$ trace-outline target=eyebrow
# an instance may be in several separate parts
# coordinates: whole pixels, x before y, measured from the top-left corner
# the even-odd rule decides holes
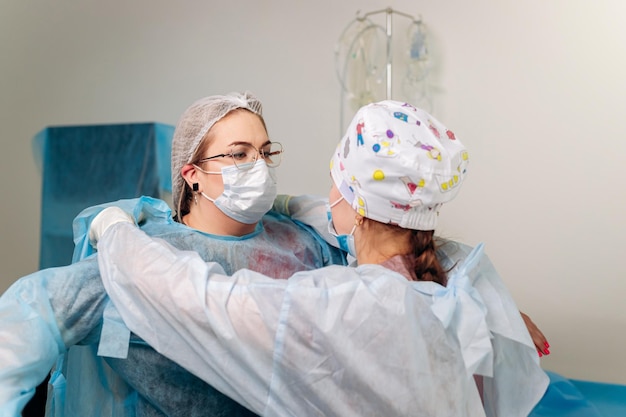
[[[241,141],[234,141],[230,143],[226,146],[231,146],[241,144],[247,144],[252,145],[252,143],[251,142]],[[273,142],[269,139],[261,145],[261,147],[265,146],[272,143]]]

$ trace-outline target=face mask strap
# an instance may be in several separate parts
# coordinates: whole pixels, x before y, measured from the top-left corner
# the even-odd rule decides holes
[[[221,171],[217,172],[218,171],[208,171],[201,168],[195,164],[192,164],[193,166],[201,172],[206,174],[217,175],[221,175],[222,173]]]
[[[354,225],[349,234],[350,236],[354,235],[356,228],[362,225],[364,221],[363,217],[359,215],[355,215],[355,221]],[[331,204],[328,205],[328,218],[332,223],[332,216],[330,213],[330,209],[335,206],[345,198],[341,195],[336,201]],[[335,236],[337,234],[336,229],[334,232]],[[334,226],[333,224],[333,228],[334,230]]]
[[[336,201],[329,205],[329,208],[332,208],[337,205],[337,204],[343,200],[344,200],[344,197],[342,196],[340,196]]]
[[[195,164],[191,164],[201,172],[206,174],[213,175],[222,175],[225,173],[222,171],[207,171],[201,168]],[[203,192],[199,192],[200,195],[209,201],[213,203],[215,203],[215,199],[212,198],[207,195]],[[197,198],[197,194],[195,193],[194,192],[194,196],[196,205],[198,204]],[[194,187],[198,188],[197,187],[197,183],[194,183]],[[194,191],[197,191],[197,189],[194,189]],[[230,167],[225,167],[226,169]],[[236,168],[234,165],[232,166]],[[248,171],[244,171],[242,172],[246,172]]]
[[[207,195],[203,192],[200,192],[200,195],[209,201],[213,203],[215,203],[215,199],[212,198]]]

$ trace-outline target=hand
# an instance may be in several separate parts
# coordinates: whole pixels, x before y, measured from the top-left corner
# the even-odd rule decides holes
[[[538,351],[539,357],[550,354],[549,348],[550,346],[546,338],[543,334],[530,318],[530,317],[520,311],[520,313],[526,325],[532,339]]]
[[[286,216],[291,217],[289,209],[289,202],[292,197],[291,195],[281,194],[276,196],[273,205],[272,210],[276,211]]]
[[[90,225],[89,232],[89,239],[92,246],[97,247],[97,243],[109,227],[117,223],[124,222],[134,224],[134,221],[131,215],[130,215],[120,208],[115,206],[111,206],[104,209],[94,217]]]

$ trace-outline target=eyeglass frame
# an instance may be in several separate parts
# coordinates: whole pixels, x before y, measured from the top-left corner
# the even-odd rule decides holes
[[[232,149],[230,154],[220,154],[198,160],[192,163],[197,164],[207,162],[213,159],[222,157],[231,157],[235,166],[239,169],[241,169],[239,165],[235,162],[233,153],[232,154]],[[245,145],[249,146],[256,151],[256,155],[253,161],[253,166],[258,159],[259,155],[261,155],[262,159],[265,160],[264,151],[260,150],[250,143],[246,142],[237,142],[230,145],[232,147],[239,145]],[[281,156],[281,161],[277,162],[279,163],[270,167],[275,167],[279,166],[282,161],[282,154],[284,150],[282,143],[278,142],[270,142],[263,146],[270,145],[279,145],[280,149],[279,153]]]

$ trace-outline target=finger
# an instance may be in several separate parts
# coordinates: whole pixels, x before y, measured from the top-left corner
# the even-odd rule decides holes
[[[549,348],[550,346],[545,336],[541,331],[530,318],[530,317],[522,312],[520,313],[525,323],[533,341],[538,352],[540,357],[550,354]]]

